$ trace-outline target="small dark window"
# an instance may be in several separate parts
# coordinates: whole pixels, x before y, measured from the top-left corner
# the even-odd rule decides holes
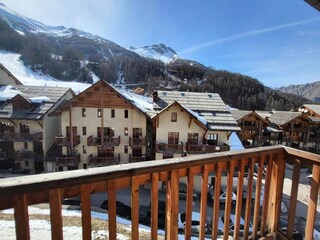
[[[25,161],[25,166],[28,167],[29,166],[29,162],[27,161]]]
[[[103,110],[99,109],[97,111],[97,116],[100,118],[102,115],[102,111]]]
[[[86,117],[86,108],[82,108],[82,117]]]
[[[124,136],[128,136],[128,128],[126,126],[124,129]]]
[[[111,109],[111,118],[115,118],[115,109]]]
[[[124,153],[127,154],[128,154],[128,145],[124,145]]]
[[[86,148],[85,144],[84,146],[83,144],[83,154],[86,154],[87,153]]]
[[[24,148],[27,149],[28,149],[28,142],[24,142]]]
[[[86,127],[82,127],[82,135],[86,135]]]
[[[83,165],[83,169],[87,169],[87,164],[85,162]]]
[[[177,112],[172,112],[171,115],[171,122],[177,122]]]
[[[124,110],[124,118],[128,118],[128,110]]]

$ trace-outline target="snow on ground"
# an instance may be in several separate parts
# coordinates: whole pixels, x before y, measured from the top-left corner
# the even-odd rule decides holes
[[[0,51],[0,63],[4,65],[21,83],[25,85],[38,86],[44,86],[63,87],[72,88],[76,94],[77,94],[92,85],[90,84],[81,83],[75,82],[70,82],[60,81],[48,75],[43,74],[39,72],[35,72],[28,67],[24,66],[23,62],[19,61],[20,54],[13,53],[5,51]]]

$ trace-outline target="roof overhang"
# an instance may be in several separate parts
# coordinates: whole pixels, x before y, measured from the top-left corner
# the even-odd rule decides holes
[[[306,2],[319,11],[320,11],[320,0],[305,0],[305,2]]]

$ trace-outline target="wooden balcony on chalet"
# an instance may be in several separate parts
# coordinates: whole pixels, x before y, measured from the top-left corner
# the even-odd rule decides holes
[[[232,196],[234,173],[238,175],[235,206],[234,232],[229,231],[229,221],[225,221],[223,228],[223,238],[228,239],[230,234],[235,239],[239,239],[240,226],[243,232],[243,239],[292,239],[296,211],[300,172],[301,168],[307,166],[312,168],[312,182],[310,188],[309,203],[306,207],[306,224],[299,227],[304,227],[305,239],[312,240],[316,217],[318,194],[320,183],[320,159],[318,155],[282,146],[275,146],[220,153],[190,156],[184,158],[161,160],[127,164],[93,169],[61,172],[57,174],[53,173],[19,177],[9,179],[0,179],[0,210],[14,208],[14,215],[16,234],[16,239],[30,240],[30,227],[28,205],[49,202],[51,226],[51,239],[63,239],[63,223],[61,199],[80,196],[81,200],[82,235],[84,239],[91,239],[92,234],[91,203],[91,195],[97,193],[103,193],[108,195],[108,239],[116,240],[117,234],[117,220],[116,211],[117,191],[121,189],[131,189],[131,239],[139,240],[139,188],[147,183],[151,185],[150,196],[151,201],[150,212],[151,231],[149,239],[158,239],[158,201],[159,197],[158,183],[166,183],[166,201],[165,239],[178,240],[179,186],[179,179],[187,176],[186,207],[185,239],[191,239],[194,184],[194,175],[201,176],[200,221],[198,239],[208,238],[217,239],[218,233],[218,219],[220,211],[220,204],[221,176],[226,173],[227,177],[226,198],[225,206],[223,211],[224,219],[229,219],[232,211]],[[288,203],[287,231],[284,235],[279,229],[286,164],[292,165],[292,177],[291,192]],[[213,211],[207,212],[208,176],[215,174]],[[205,230],[207,217],[213,218],[211,231],[207,237]],[[244,179],[246,179],[247,201],[243,201]],[[240,224],[240,219],[244,215],[244,222]],[[258,167],[256,177],[254,169]],[[252,219],[252,227],[248,231]],[[263,188],[264,194],[260,194]],[[242,208],[243,202],[246,207]]]
[[[43,151],[35,152],[28,150],[20,150],[15,152],[15,161],[42,161],[43,159]]]
[[[130,163],[139,162],[146,161],[146,157],[144,156],[134,156],[130,155],[129,157],[129,161]]]
[[[302,141],[302,137],[298,136],[284,136],[282,139],[283,142],[300,142]]]
[[[242,132],[240,133],[239,134],[241,139],[244,140],[249,140],[254,139],[259,135],[254,133],[248,133]]]
[[[219,152],[228,151],[230,150],[230,146],[226,145],[219,146],[217,145],[206,145],[202,144],[196,145],[187,144],[187,151],[189,154],[193,154],[210,153]]]
[[[80,161],[80,156],[81,155],[77,154],[73,156],[65,156],[57,157],[56,160],[56,166],[61,167],[65,166],[66,167],[77,167],[79,165]]]
[[[118,156],[109,157],[105,157],[93,156],[91,153],[88,158],[88,166],[91,167],[99,167],[106,166],[115,165],[119,164],[120,160],[120,154],[116,155]]]
[[[59,146],[69,146],[67,147],[71,146],[71,139],[70,137],[58,136],[59,137],[55,137],[55,143]],[[73,146],[74,147],[80,144],[80,135],[78,135],[74,137],[73,140],[72,144]]]
[[[7,131],[8,132],[4,132],[0,133],[0,140],[8,141],[21,142],[28,142],[39,141],[43,140],[43,134],[42,132],[34,133],[15,133]]]
[[[255,125],[249,126],[251,125],[243,125],[245,126],[240,126],[242,130],[249,131],[258,131],[259,130],[259,126]]]
[[[183,152],[183,144],[172,144],[158,143],[160,144],[156,144],[156,152],[162,153],[166,152],[181,153]]]
[[[91,134],[87,139],[87,145],[90,146],[103,146],[110,147],[119,146],[120,144],[120,136],[116,137],[109,137],[105,136],[103,140],[103,144],[102,145],[101,138],[95,137],[94,138]]]
[[[146,145],[146,139],[141,137],[142,138],[137,138],[129,137],[129,143],[130,147],[134,148],[135,147],[141,147]]]

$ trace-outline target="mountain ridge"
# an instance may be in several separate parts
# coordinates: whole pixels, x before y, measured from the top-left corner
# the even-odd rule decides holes
[[[320,103],[320,81],[318,81],[314,82],[305,84],[299,84],[295,85],[283,86],[277,89],[282,92],[294,94],[301,96],[317,103]]]

